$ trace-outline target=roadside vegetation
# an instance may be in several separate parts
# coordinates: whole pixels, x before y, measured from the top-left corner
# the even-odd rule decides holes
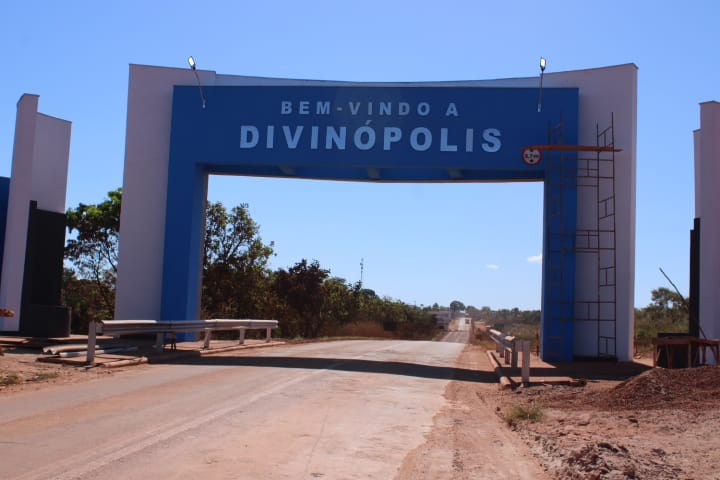
[[[686,306],[688,302],[675,292],[663,286],[653,290],[651,298],[652,302],[644,308],[635,310],[635,347],[637,352],[652,351],[652,339],[657,337],[659,333],[687,333],[689,328],[689,315]]]
[[[438,335],[433,311],[448,309],[456,316],[462,313],[531,343],[535,352],[538,346],[541,314],[538,310],[476,308],[455,300],[446,308],[437,305],[417,307],[392,298],[381,297],[365,285],[334,276],[316,260],[301,259],[287,268],[269,269],[269,261],[275,254],[273,242],[266,243],[260,235],[260,226],[251,218],[248,204],[242,204],[229,209],[219,202],[208,202],[206,210],[201,318],[263,318],[280,320],[280,336],[290,339],[318,338],[331,336],[350,337],[427,339]],[[113,318],[118,259],[119,226],[122,189],[108,192],[108,197],[98,204],[80,205],[67,211],[68,239],[65,252],[66,266],[63,281],[64,303],[72,308],[72,333],[85,333],[90,320]],[[635,311],[635,340],[637,353],[652,350],[652,339],[662,332],[685,332],[688,328],[688,316],[683,299],[675,292],[663,287],[652,290],[652,303]]]
[[[60,375],[56,372],[45,372],[37,373],[31,376],[21,374],[14,371],[2,371],[0,374],[0,387],[22,384],[28,382],[45,382],[56,378]]]
[[[652,339],[657,337],[661,333],[687,333],[689,326],[689,318],[685,300],[676,292],[664,287],[659,287],[651,292],[651,303],[645,307],[635,309],[635,353],[643,353],[653,350]],[[488,307],[477,309],[470,306],[468,310],[475,320],[480,320],[490,327],[498,329],[521,340],[529,340],[531,344],[531,351],[537,351],[539,340],[541,314],[540,310],[522,311],[516,308],[510,309],[493,310]]]
[[[0,386],[4,386],[17,384],[22,383],[22,379],[17,373],[13,372],[5,372],[0,375]]]
[[[508,426],[515,427],[519,421],[540,422],[543,418],[543,412],[541,407],[516,404],[511,407],[505,414],[505,420]]]
[[[273,270],[269,268],[269,261],[275,253],[273,242],[266,243],[260,235],[260,226],[251,218],[248,204],[228,208],[219,202],[208,202],[206,210],[201,318],[259,318],[280,320],[278,336],[291,339],[316,338],[331,336],[357,336],[379,338],[430,339],[438,332],[430,307],[418,307],[387,297],[381,297],[362,284],[334,276],[316,260],[300,259],[292,266]],[[82,204],[67,211],[68,240],[65,253],[66,267],[63,282],[64,303],[72,308],[72,333],[86,333],[89,321],[113,318],[116,280],[117,276],[119,227],[122,190],[108,192],[108,199],[93,205]]]

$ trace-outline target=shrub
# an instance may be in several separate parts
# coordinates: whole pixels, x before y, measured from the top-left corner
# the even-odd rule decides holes
[[[22,378],[17,373],[13,372],[9,372],[1,375],[0,378],[0,386],[18,384],[22,382]]]
[[[40,373],[31,378],[32,381],[44,381],[56,378],[60,375],[56,372],[43,372],[45,373]]]
[[[514,405],[505,415],[505,420],[508,425],[512,427],[516,426],[517,422],[521,420],[524,420],[532,422],[537,422],[542,420],[543,414],[542,410],[538,407],[534,406]]]
[[[336,332],[333,332],[334,336],[349,337],[387,338],[393,338],[393,332],[387,331],[383,328],[383,324],[377,322],[367,321],[361,321],[359,322],[347,324],[337,328]]]
[[[673,333],[688,333],[688,322],[685,318],[677,322],[670,318],[658,315],[654,315],[646,309],[642,310],[636,310],[635,321],[635,351],[640,352],[652,351],[653,347],[652,340],[658,336],[658,333],[664,332]]]

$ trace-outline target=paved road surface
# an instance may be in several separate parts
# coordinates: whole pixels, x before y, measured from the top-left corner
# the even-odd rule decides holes
[[[0,398],[0,437],[3,461],[0,467],[0,478],[99,478],[107,479],[150,478],[379,478],[391,478],[407,451],[420,444],[432,425],[432,417],[444,402],[442,391],[453,373],[452,364],[463,346],[451,343],[372,341],[311,344],[277,348],[248,355],[206,357],[195,364],[154,366],[124,375],[78,385]]]
[[[463,343],[467,343],[469,339],[470,329],[470,325],[465,322],[464,318],[459,319],[453,319],[448,326],[449,332],[443,337],[442,341],[447,342]]]
[[[183,364],[149,366],[84,383],[0,396],[0,479],[163,479],[356,478],[393,479],[407,454],[422,445],[433,427],[433,418],[446,403],[443,393],[452,376],[469,381],[489,381],[472,369],[452,368],[464,345],[458,343],[386,341],[352,341],[296,345],[204,358]]]

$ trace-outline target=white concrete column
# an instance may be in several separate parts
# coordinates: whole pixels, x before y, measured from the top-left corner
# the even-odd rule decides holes
[[[0,292],[0,307],[8,308],[15,311],[15,317],[8,318],[0,317],[0,330],[9,331],[18,331],[21,309],[30,201],[37,201],[40,209],[61,213],[65,212],[66,189],[69,155],[71,122],[38,113],[39,96],[25,93],[18,103],[9,195]]]
[[[195,85],[197,81],[191,70],[137,65],[130,65],[125,160],[124,168],[119,257],[115,315],[115,319],[160,318],[167,184],[173,90],[174,85]],[[197,71],[204,85],[214,85],[215,72]]]
[[[0,318],[2,325],[0,330],[17,331],[19,327],[26,247],[29,209],[32,187],[32,162],[35,145],[35,137],[39,96],[26,94],[21,97],[17,107],[16,124],[6,226],[6,233],[0,290],[0,306],[15,311],[15,318]]]
[[[717,186],[720,181],[720,102],[704,102],[700,106],[700,129],[694,133],[695,141],[695,153],[696,207],[695,216],[701,218],[700,237],[700,270],[699,317],[701,330],[709,339],[720,339],[720,300],[718,296],[718,285],[720,285],[720,191]]]

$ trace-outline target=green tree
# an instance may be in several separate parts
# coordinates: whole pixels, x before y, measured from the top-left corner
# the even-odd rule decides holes
[[[203,315],[207,318],[225,316],[233,318],[260,315],[264,308],[267,297],[264,292],[268,288],[269,276],[267,264],[273,253],[273,244],[265,245],[259,235],[259,227],[250,217],[247,204],[237,206],[228,211],[221,203],[208,202],[206,213],[206,229],[204,237],[203,290],[202,303]],[[73,308],[73,331],[84,331],[89,321],[98,318],[113,318],[115,290],[118,264],[118,246],[122,192],[121,188],[108,193],[108,198],[96,205],[81,204],[76,208],[67,210],[67,225],[69,233],[74,235],[66,243],[65,258],[72,267],[64,273],[64,302]]]
[[[221,202],[208,202],[206,209],[206,226],[204,240],[203,282],[201,307],[203,318],[239,318],[260,316],[266,309],[267,298],[265,294],[269,284],[269,271],[267,267],[270,257],[274,254],[272,241],[269,245],[264,244],[259,234],[259,225],[250,217],[248,205],[244,204],[233,207],[229,212]]]
[[[75,270],[65,268],[63,274],[63,303],[71,308],[71,332],[76,333],[87,333],[89,322],[96,319],[108,319],[113,318],[112,303],[108,309],[107,296],[112,293],[108,291],[109,287],[104,284],[99,284],[95,281],[76,277]]]
[[[651,303],[643,308],[635,310],[635,346],[638,352],[653,349],[652,341],[661,333],[688,333],[689,319],[687,304],[682,296],[676,292],[664,287],[659,287],[651,291]]]
[[[353,286],[348,285],[345,279],[337,277],[332,277],[327,279],[323,283],[323,293],[324,299],[320,316],[321,316],[322,330],[317,333],[321,334],[325,334],[329,331],[335,331],[337,328],[350,322],[353,317],[357,314],[358,306],[357,299],[355,292],[359,288],[359,283]]]
[[[96,205],[86,205],[81,203],[76,209],[68,209],[66,213],[68,233],[76,235],[66,242],[65,257],[72,266],[77,278],[93,282],[94,286],[92,298],[95,303],[95,311],[111,318],[114,307],[114,300],[118,261],[118,239],[122,190],[118,189],[108,192],[108,199]],[[66,281],[71,281],[73,277],[66,277]]]
[[[405,322],[401,325],[399,330],[406,338],[417,339],[423,339],[432,338],[437,331],[437,327],[434,316],[429,309],[425,309],[406,304],[403,305]]]
[[[305,258],[287,270],[279,269],[274,276],[273,289],[278,298],[284,303],[282,313],[286,316],[282,319],[284,324],[283,331],[290,336],[301,336],[305,338],[316,338],[325,325],[327,318],[322,312],[325,305],[325,292],[323,284],[329,276],[329,270],[321,268],[317,259],[309,263]]]
[[[648,313],[658,321],[668,321],[672,323],[677,323],[683,321],[687,321],[688,316],[687,303],[686,299],[678,293],[665,287],[660,287],[651,291],[651,304],[647,306]]]
[[[454,315],[455,314],[465,310],[465,305],[461,302],[457,300],[455,300],[450,303],[450,308]]]

